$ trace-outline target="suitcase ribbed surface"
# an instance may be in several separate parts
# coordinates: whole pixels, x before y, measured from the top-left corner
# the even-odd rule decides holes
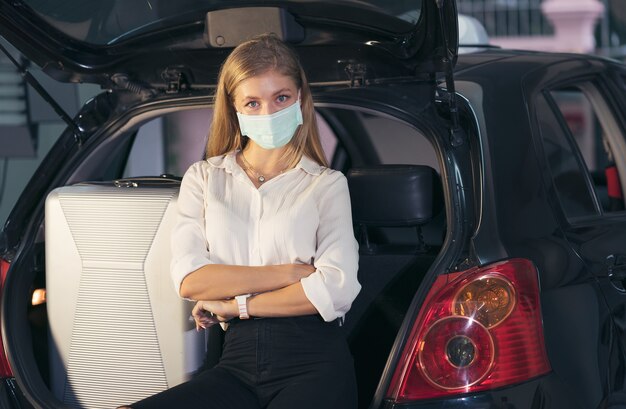
[[[67,363],[67,383],[64,394],[64,402],[74,408],[112,408],[158,392],[168,387],[158,342],[143,265],[163,216],[174,191],[169,189],[117,189],[118,194],[109,192],[82,194],[61,193],[58,197],[83,263],[76,312],[74,318],[69,359]]]

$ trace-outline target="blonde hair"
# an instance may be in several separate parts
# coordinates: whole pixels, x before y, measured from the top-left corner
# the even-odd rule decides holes
[[[237,46],[226,59],[220,71],[215,97],[214,114],[206,149],[206,157],[223,155],[246,146],[248,138],[241,135],[234,105],[234,93],[239,84],[246,79],[274,70],[283,75],[291,77],[300,90],[301,106],[303,117],[303,124],[298,127],[293,138],[287,145],[282,159],[289,166],[295,166],[303,154],[323,166],[328,166],[320,141],[312,97],[306,77],[295,52],[286,44],[274,35],[266,34],[255,37]]]

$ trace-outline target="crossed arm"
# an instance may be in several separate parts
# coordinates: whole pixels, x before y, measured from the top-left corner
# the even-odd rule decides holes
[[[248,299],[248,311],[251,316],[276,317],[315,314],[317,310],[305,295],[300,279],[308,276],[315,271],[315,267],[309,264],[288,264],[256,267],[210,264],[202,267],[188,275],[183,281],[180,288],[180,295],[190,299],[199,300],[193,310],[193,316],[198,328],[204,328],[219,321],[224,321],[239,315],[238,308],[233,296],[243,294],[257,294]]]
[[[319,220],[315,233],[315,266],[308,264],[287,264],[263,266],[245,266],[217,264],[210,257],[206,237],[204,192],[207,185],[207,172],[200,162],[191,166],[182,182],[178,201],[179,219],[172,238],[174,258],[172,266],[172,276],[182,297],[198,301],[193,311],[198,325],[202,324],[198,319],[211,317],[210,312],[225,320],[239,315],[234,296],[245,294],[257,294],[248,299],[248,311],[251,316],[274,317],[319,314],[326,320],[330,321],[346,313],[361,288],[357,280],[358,258],[358,247],[353,233],[349,193],[346,179],[338,172],[328,173],[317,187],[321,193],[316,197]]]

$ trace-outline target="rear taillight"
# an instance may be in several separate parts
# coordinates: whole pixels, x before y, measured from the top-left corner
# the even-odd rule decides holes
[[[512,259],[484,267],[477,267],[463,272],[439,276],[428,294],[411,333],[391,382],[387,396],[397,402],[444,397],[493,389],[522,382],[549,372],[550,368],[545,349],[541,316],[537,272],[532,263],[524,259]]]
[[[0,336],[0,378],[12,377],[13,375],[8,361],[2,339]],[[7,275],[9,268],[9,263],[1,258],[0,261],[0,301],[4,290],[4,285]]]

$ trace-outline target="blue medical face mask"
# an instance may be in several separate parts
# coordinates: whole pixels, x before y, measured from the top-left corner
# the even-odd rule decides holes
[[[302,113],[299,98],[295,103],[288,107],[269,115],[248,115],[237,112],[238,121],[240,126],[241,134],[247,136],[264,149],[272,149],[279,148],[287,144],[293,137],[298,126],[303,123]]]

